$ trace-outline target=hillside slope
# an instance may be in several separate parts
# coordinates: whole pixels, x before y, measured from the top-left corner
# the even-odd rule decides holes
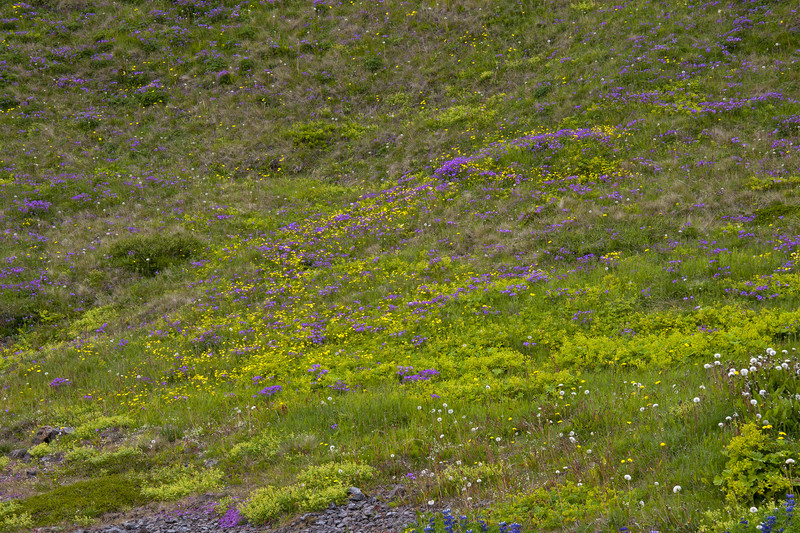
[[[120,1],[43,0],[0,7],[0,369],[2,424],[0,462],[1,528],[92,523],[109,512],[211,492],[221,512],[271,527],[345,497],[347,487],[405,486],[407,504],[520,523],[527,530],[722,531],[792,518],[773,510],[798,483],[792,466],[800,456],[798,330],[800,239],[800,13],[789,1],[686,2],[442,1]],[[68,429],[31,448],[31,440],[42,426]]]

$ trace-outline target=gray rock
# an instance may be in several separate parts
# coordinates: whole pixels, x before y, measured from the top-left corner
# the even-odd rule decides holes
[[[352,501],[359,501],[366,500],[366,496],[359,488],[353,487],[348,488],[349,499]]]
[[[388,499],[391,501],[400,498],[404,497],[406,493],[406,488],[402,485],[394,485],[388,495]]]
[[[48,426],[43,426],[37,431],[32,440],[32,445],[37,445],[43,443],[49,443],[59,434],[58,430],[52,427]]]
[[[30,459],[31,457],[27,449],[23,448],[19,448],[21,449],[16,449],[11,451],[8,456],[12,459]]]

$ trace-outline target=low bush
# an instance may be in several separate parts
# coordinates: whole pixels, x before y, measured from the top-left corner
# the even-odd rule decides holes
[[[144,487],[141,494],[147,497],[160,500],[175,500],[194,493],[218,489],[222,484],[222,472],[213,468],[200,471],[193,467],[188,467],[177,465],[156,471],[153,476],[153,485]]]
[[[299,511],[317,511],[325,508],[331,502],[340,503],[345,500],[349,486],[361,481],[367,481],[375,475],[375,470],[369,466],[347,461],[343,462],[333,462],[307,468],[298,475],[296,484],[286,487],[278,487],[270,486],[254,491],[241,508],[242,513],[251,523],[262,524],[283,514]]]

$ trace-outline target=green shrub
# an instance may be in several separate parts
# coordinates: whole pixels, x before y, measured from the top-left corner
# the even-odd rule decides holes
[[[335,484],[348,486],[356,483],[362,481],[370,480],[375,474],[375,470],[368,465],[359,464],[348,461],[342,462],[333,462],[315,466],[311,466],[301,472],[296,481],[307,488],[324,488]]]
[[[275,435],[270,432],[266,432],[250,440],[236,444],[228,454],[231,459],[237,460],[246,457],[253,457],[262,460],[270,460],[278,455],[281,442]]]
[[[364,65],[367,70],[371,72],[376,72],[380,70],[383,66],[383,62],[381,58],[377,56],[370,56],[364,60]]]
[[[96,449],[89,447],[85,446],[81,446],[73,449],[66,454],[64,458],[66,462],[71,463],[85,462],[92,458],[97,456],[99,453]]]
[[[321,120],[295,123],[285,134],[297,145],[304,145],[314,148],[322,148],[341,138],[351,140],[360,138],[368,129],[354,122],[348,122],[341,124],[334,124]]]
[[[109,252],[113,265],[120,268],[147,276],[152,276],[175,264],[181,263],[198,254],[202,249],[202,245],[198,239],[186,234],[175,234],[167,236],[159,235],[129,237],[113,244]]]
[[[800,184],[800,176],[774,177],[767,179],[761,179],[752,175],[748,181],[747,187],[754,191],[765,191],[786,188],[790,189]]]
[[[279,488],[277,487],[269,486],[253,492],[250,497],[242,506],[240,510],[245,517],[253,524],[262,524],[282,514],[296,510],[302,489],[298,486],[283,487]]]
[[[785,472],[786,460],[790,456],[785,439],[771,439],[765,430],[751,422],[743,425],[738,436],[733,437],[723,453],[727,456],[728,460],[723,473],[715,478],[714,483],[722,488],[728,502],[732,504],[748,504],[769,500],[787,493],[794,486]]]
[[[149,486],[142,488],[142,495],[151,498],[161,500],[175,500],[194,493],[219,489],[222,485],[222,472],[213,468],[199,471],[194,467],[188,467],[181,465],[159,469],[153,475],[154,486]]]
[[[26,512],[18,513],[21,506],[17,502],[9,500],[10,501],[0,501],[0,531],[16,531],[30,528],[33,524],[30,514]]]
[[[270,486],[254,491],[246,502],[242,505],[240,510],[249,521],[256,524],[262,524],[283,514],[299,511],[314,511],[323,509],[331,502],[341,503],[346,497],[349,486],[371,479],[375,474],[375,470],[369,466],[346,461],[328,463],[321,465],[308,467],[298,475],[296,484],[286,487],[276,487]]]
[[[51,453],[51,447],[48,443],[44,442],[29,448],[28,452],[33,458],[38,459],[47,455]]]
[[[308,512],[319,511],[325,509],[332,502],[339,504],[343,502],[347,496],[348,487],[337,485],[324,487],[314,490],[310,490],[306,489],[298,503],[298,507],[300,511]]]

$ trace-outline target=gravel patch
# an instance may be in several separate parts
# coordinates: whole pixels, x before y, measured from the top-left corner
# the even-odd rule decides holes
[[[126,516],[108,523],[84,528],[71,529],[73,533],[203,533],[212,532],[245,533],[267,532],[272,533],[385,533],[401,532],[410,525],[416,523],[417,516],[415,507],[404,505],[389,506],[389,500],[403,495],[402,486],[397,486],[370,496],[357,489],[351,489],[349,500],[343,505],[332,504],[324,511],[304,514],[279,527],[243,525],[232,525],[229,517],[221,517],[214,512],[215,503],[199,502],[190,503],[181,508],[160,512],[147,511],[143,509],[133,511]],[[36,532],[45,533],[65,530],[59,528],[39,528]]]

